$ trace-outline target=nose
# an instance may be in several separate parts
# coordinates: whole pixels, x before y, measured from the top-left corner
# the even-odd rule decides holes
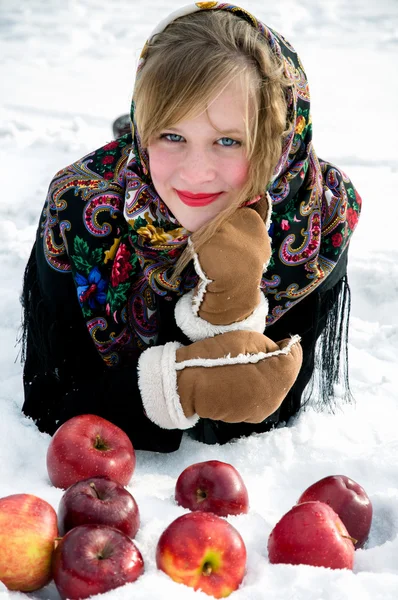
[[[194,189],[191,191],[198,191],[195,186],[207,183],[212,182],[216,179],[216,162],[209,152],[204,149],[197,148],[193,149],[187,149],[184,155],[181,159],[179,171],[181,180]]]

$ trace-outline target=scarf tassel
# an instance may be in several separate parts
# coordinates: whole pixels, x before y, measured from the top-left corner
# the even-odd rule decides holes
[[[38,273],[36,255],[36,243],[35,243],[24,272],[22,293],[20,299],[22,306],[23,313],[22,318],[22,333],[18,341],[21,345],[21,364],[25,363],[28,357],[28,348],[31,355],[35,357],[44,372],[52,371],[55,375],[53,362],[52,358],[53,352],[50,341],[53,337],[56,324],[54,320],[49,318],[49,312],[44,303],[38,278]]]
[[[315,334],[313,338],[314,370],[311,378],[304,392],[302,407],[309,403],[317,410],[327,409],[334,414],[338,405],[350,403],[355,401],[350,389],[349,378],[348,345],[349,321],[351,306],[351,293],[346,274],[336,285],[323,294],[317,294],[318,299],[316,305],[314,322],[316,326]]]

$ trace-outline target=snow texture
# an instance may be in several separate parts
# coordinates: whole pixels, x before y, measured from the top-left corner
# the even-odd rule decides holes
[[[180,450],[170,455],[137,452],[137,468],[129,486],[140,507],[142,523],[136,539],[145,561],[146,573],[136,582],[106,594],[111,600],[203,599],[209,596],[174,582],[155,568],[155,548],[160,535],[172,520],[186,512],[174,503],[174,486],[180,471],[193,462],[216,459],[232,463],[244,478],[250,495],[250,513],[228,518],[244,537],[248,552],[247,573],[240,589],[231,596],[235,600],[286,599],[303,600],[395,600],[398,596],[398,251],[396,246],[398,169],[396,148],[397,118],[398,3],[394,0],[331,0],[322,3],[315,0],[267,2],[248,0],[241,5],[282,34],[297,48],[307,72],[311,90],[315,148],[319,156],[336,164],[349,174],[363,198],[363,213],[350,247],[349,276],[353,298],[349,348],[351,385],[357,403],[341,407],[335,414],[321,413],[310,407],[286,427],[221,446],[207,446],[184,437]],[[23,492],[39,495],[56,508],[63,492],[51,486],[46,472],[45,457],[50,438],[19,412],[23,401],[21,370],[15,338],[19,336],[21,282],[49,182],[56,171],[112,139],[111,124],[114,118],[128,111],[140,49],[155,25],[171,11],[187,2],[105,0],[0,0],[0,162],[2,173],[0,252],[2,291],[0,298],[0,405],[0,496]],[[267,538],[272,528],[310,483],[330,474],[345,474],[363,485],[374,506],[374,518],[367,546],[356,552],[353,572],[304,566],[270,565],[267,554]],[[58,600],[54,583],[29,597]],[[0,600],[24,598],[24,594],[7,592],[0,584]]]

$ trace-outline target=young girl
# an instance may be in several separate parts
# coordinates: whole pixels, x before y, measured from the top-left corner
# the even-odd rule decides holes
[[[200,2],[178,10],[159,25],[143,49],[137,74],[131,113],[131,131],[57,173],[51,184],[24,279],[24,413],[32,417],[41,431],[52,433],[66,420],[78,414],[95,413],[125,429],[136,448],[166,452],[178,449],[183,431],[206,443],[223,443],[240,436],[268,430],[289,420],[304,404],[318,372],[317,396],[322,406],[334,401],[334,384],[343,381],[342,397],[349,398],[346,358],[349,299],[346,271],[348,243],[358,220],[361,201],[348,177],[334,166],[318,158],[313,147],[308,85],[301,61],[288,41],[241,8],[218,2]]]

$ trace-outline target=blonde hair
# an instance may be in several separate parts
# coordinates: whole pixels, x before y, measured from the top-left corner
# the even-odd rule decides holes
[[[284,136],[290,131],[287,115],[286,89],[293,84],[284,74],[283,65],[272,52],[263,35],[246,21],[226,11],[218,10],[199,11],[177,19],[149,42],[145,62],[137,77],[134,91],[135,117],[143,147],[147,147],[149,140],[161,130],[186,119],[192,118],[203,112],[218,93],[235,77],[241,77],[246,91],[246,148],[249,165],[248,181],[235,201],[210,221],[192,234],[191,239],[196,251],[211,238],[220,226],[246,201],[264,193],[271,180],[275,168],[281,155]],[[173,277],[179,276],[192,257],[190,248],[188,244],[174,268]],[[253,109],[253,119],[248,119],[250,102]]]

